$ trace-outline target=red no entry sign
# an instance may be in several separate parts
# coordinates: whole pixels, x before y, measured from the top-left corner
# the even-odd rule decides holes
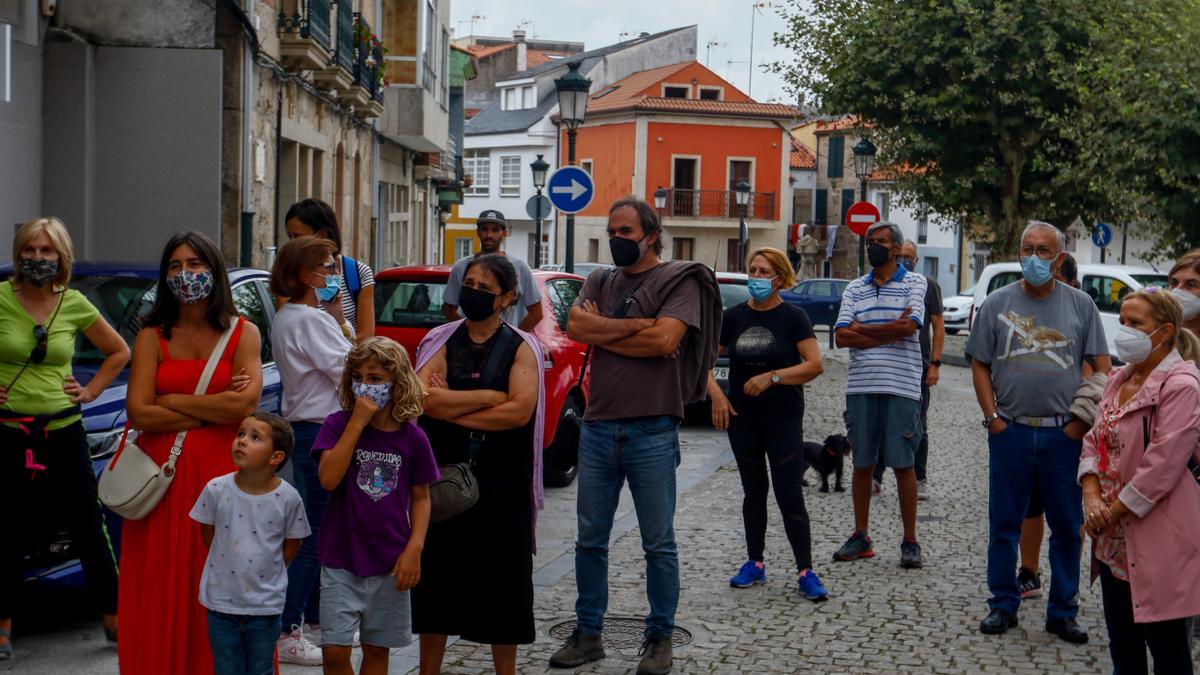
[[[869,202],[864,201],[860,201],[855,203],[846,211],[845,216],[846,225],[855,233],[860,236],[864,236],[870,226],[880,221],[881,219],[880,213],[876,206]]]

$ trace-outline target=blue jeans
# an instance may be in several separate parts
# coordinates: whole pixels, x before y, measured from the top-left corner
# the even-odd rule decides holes
[[[280,615],[258,616],[234,615],[208,610],[207,615],[208,632],[214,667],[214,675],[271,675],[274,671],[274,651],[281,628]]]
[[[577,502],[578,536],[576,545],[577,627],[588,636],[601,635],[608,601],[608,551],[611,532],[622,486],[627,478],[638,521],[647,568],[647,593],[650,609],[646,619],[645,637],[652,638],[668,636],[674,631],[674,619],[679,597],[679,569],[673,522],[676,503],[676,468],[680,460],[678,438],[679,419],[672,416],[654,416],[617,420],[587,421],[582,427],[578,455],[579,469]]]
[[[1082,442],[1068,438],[1061,427],[1034,428],[1009,421],[1007,428],[998,434],[989,435],[989,537],[987,561],[987,581],[992,597],[988,602],[990,608],[1016,614],[1021,600],[1016,578],[1016,568],[1021,527],[1025,517],[1033,482],[1037,479],[1047,522],[1051,531],[1048,555],[1051,569],[1051,580],[1046,619],[1073,618],[1077,615],[1081,546],[1080,529],[1083,522],[1081,489],[1076,480]]]
[[[295,486],[303,500],[306,515],[312,532],[302,541],[299,551],[288,567],[288,585],[284,610],[281,618],[283,630],[290,631],[291,627],[304,621],[310,624],[319,625],[320,566],[317,557],[317,549],[319,530],[330,495],[321,485],[318,478],[318,463],[310,455],[312,446],[322,425],[310,422],[293,422],[292,427],[295,439],[295,446],[291,457]]]

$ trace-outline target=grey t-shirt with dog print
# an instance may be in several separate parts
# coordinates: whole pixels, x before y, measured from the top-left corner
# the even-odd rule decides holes
[[[1083,292],[1058,282],[1049,296],[1041,300],[1025,293],[1019,281],[991,293],[977,310],[966,349],[967,356],[991,367],[991,379],[996,398],[998,412],[1005,417],[1066,415],[1082,378],[1082,365],[1085,358],[1109,354],[1100,315],[1094,302]]]

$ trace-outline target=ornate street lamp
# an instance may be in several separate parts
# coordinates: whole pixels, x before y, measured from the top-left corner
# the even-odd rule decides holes
[[[534,269],[540,268],[541,264],[542,240],[542,220],[541,216],[542,192],[545,186],[549,165],[543,158],[543,154],[538,154],[535,159],[530,165],[532,176],[533,184],[536,189],[537,214],[535,226],[535,232]]]
[[[568,72],[562,77],[554,80],[559,103],[560,122],[568,129],[568,165],[575,165],[576,139],[577,128],[583,124],[585,120],[590,89],[592,82],[579,73],[580,61],[575,61],[569,65]],[[565,271],[571,274],[574,270],[574,251],[575,219],[574,214],[566,214],[566,224]]]
[[[876,154],[876,146],[865,136],[852,148],[855,174],[860,181],[860,201],[867,201],[867,193],[868,179],[874,170]],[[859,238],[859,261],[860,275],[865,272],[865,235]]]
[[[655,207],[659,213],[660,221],[661,219],[663,210],[665,209],[668,191],[660,185],[653,194]]]
[[[735,195],[740,214],[739,231],[738,271],[745,272],[745,264],[746,246],[748,238],[748,231],[745,220],[747,209],[749,203],[751,186],[747,181],[743,179],[738,182],[735,187]]]

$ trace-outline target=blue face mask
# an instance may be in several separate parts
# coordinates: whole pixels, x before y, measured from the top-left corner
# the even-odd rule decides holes
[[[324,275],[325,286],[321,287],[314,287],[315,293],[318,299],[322,302],[330,302],[340,293],[341,275]]]
[[[1051,268],[1052,264],[1052,260],[1045,260],[1035,255],[1036,256],[1021,256],[1021,265],[1023,276],[1028,283],[1035,287],[1039,287],[1044,285],[1052,279],[1053,274]]]
[[[749,278],[747,281],[747,287],[751,296],[755,301],[762,302],[769,298],[772,294],[774,277],[770,278]]]

